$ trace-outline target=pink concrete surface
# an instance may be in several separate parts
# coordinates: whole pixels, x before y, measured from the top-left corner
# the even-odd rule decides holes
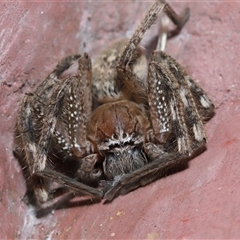
[[[223,238],[227,239],[240,238],[240,88],[240,70],[239,66],[240,58],[240,5],[237,1],[193,2],[171,2],[172,6],[179,11],[187,5],[191,10],[191,18],[180,35],[168,42],[167,52],[177,59],[209,94],[216,105],[216,115],[206,126],[208,137],[208,148],[206,152],[192,160],[186,170],[168,176],[125,196],[120,196],[111,203],[104,205],[102,203],[78,206],[72,208],[57,210],[41,218],[35,217],[33,208],[25,205],[22,200],[26,189],[20,166],[12,153],[14,125],[17,114],[18,104],[24,93],[30,90],[43,79],[62,57],[82,50],[89,52],[93,59],[101,49],[114,39],[127,36],[133,31],[146,9],[150,6],[150,2],[125,1],[101,2],[93,1],[89,3],[85,1],[64,3],[51,1],[38,3],[28,2],[1,2],[0,47],[0,79],[1,83],[0,98],[0,193],[0,239],[168,239],[216,239]]]

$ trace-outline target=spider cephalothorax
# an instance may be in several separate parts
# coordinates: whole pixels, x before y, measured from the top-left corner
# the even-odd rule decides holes
[[[37,200],[41,203],[46,202],[54,191],[49,188],[50,181],[56,181],[68,191],[96,197],[104,198],[110,201],[119,194],[124,194],[136,188],[147,184],[162,176],[169,168],[187,160],[206,144],[206,138],[203,126],[204,121],[210,119],[213,114],[214,107],[207,95],[191,78],[176,61],[165,53],[156,49],[148,59],[140,47],[138,46],[146,30],[152,25],[160,11],[164,11],[167,15],[177,26],[179,32],[189,17],[189,9],[185,10],[181,16],[177,15],[165,1],[156,1],[152,6],[130,40],[122,40],[115,43],[102,53],[92,67],[90,58],[87,53],[74,55],[63,59],[40,85],[31,93],[25,94],[20,108],[16,131],[16,153],[25,160],[29,175]],[[73,73],[67,72],[75,63],[77,70]]]

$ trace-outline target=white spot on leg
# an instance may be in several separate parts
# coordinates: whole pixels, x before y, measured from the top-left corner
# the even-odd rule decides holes
[[[170,105],[171,111],[173,119],[174,120],[176,120],[176,113],[174,109],[174,102],[172,101],[171,100]]]
[[[28,143],[28,148],[30,152],[36,153],[36,145],[31,143],[29,145]]]
[[[46,155],[43,155],[42,160],[39,165],[39,170],[42,171],[45,169],[46,162],[47,158]]]
[[[200,101],[201,105],[205,108],[209,108],[210,106],[210,104],[207,100],[204,95],[202,97],[201,95]]]
[[[180,91],[180,95],[184,105],[186,108],[189,104],[188,103],[188,101],[186,97],[185,91],[182,89]]]
[[[37,198],[40,203],[43,203],[47,201],[48,199],[48,194],[46,190],[41,188],[35,188],[35,189],[34,191]]]
[[[178,150],[180,153],[185,152],[184,145],[184,140],[181,136],[180,138],[177,138]]]
[[[74,147],[78,148],[79,149],[80,149],[80,145],[75,142],[74,145]],[[76,139],[75,140],[76,142]]]
[[[194,124],[193,127],[194,136],[197,141],[202,141],[205,137],[201,130],[201,126],[200,128],[199,124]]]

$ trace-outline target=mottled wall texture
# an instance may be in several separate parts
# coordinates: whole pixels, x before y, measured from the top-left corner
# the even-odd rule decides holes
[[[240,159],[240,79],[239,61],[240,57],[240,4],[236,1],[221,1],[171,2],[172,6],[179,12],[187,5],[191,10],[191,17],[179,36],[169,40],[166,51],[179,61],[196,80],[209,94],[216,106],[216,115],[206,126],[208,137],[208,150],[188,163],[189,168],[164,178],[125,196],[119,197],[110,204],[105,205],[101,203],[89,205],[79,204],[72,208],[58,210],[37,219],[33,209],[22,201],[26,188],[19,163],[12,154],[14,125],[16,121],[18,105],[24,93],[29,91],[44,78],[62,57],[81,51],[88,51],[93,60],[102,49],[115,39],[131,35],[147,8],[151,5],[151,1],[118,1],[106,2],[102,1],[54,2],[24,2],[1,2],[0,35],[0,146],[0,239],[123,239],[196,238],[240,238]],[[153,30],[148,32],[148,37],[155,32]]]

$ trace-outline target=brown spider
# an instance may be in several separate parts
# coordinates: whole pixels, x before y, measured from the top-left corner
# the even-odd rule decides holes
[[[50,190],[50,183],[54,181],[63,186],[65,190],[80,194],[103,198],[110,201],[120,194],[125,194],[132,190],[145,185],[163,176],[169,168],[188,160],[206,145],[206,139],[203,122],[211,118],[213,114],[214,107],[207,95],[189,76],[176,60],[161,51],[154,51],[149,60],[138,45],[147,29],[154,23],[159,12],[164,11],[177,27],[176,31],[180,31],[190,15],[187,8],[181,15],[177,15],[171,7],[164,1],[159,0],[154,3],[137,29],[130,40],[122,40],[115,43],[101,54],[94,65],[92,70],[91,61],[87,53],[67,57],[63,59],[40,85],[31,93],[25,94],[19,112],[16,131],[16,153],[25,161],[36,198],[40,204],[49,200],[54,192]],[[74,74],[68,72],[77,65],[77,69]]]

